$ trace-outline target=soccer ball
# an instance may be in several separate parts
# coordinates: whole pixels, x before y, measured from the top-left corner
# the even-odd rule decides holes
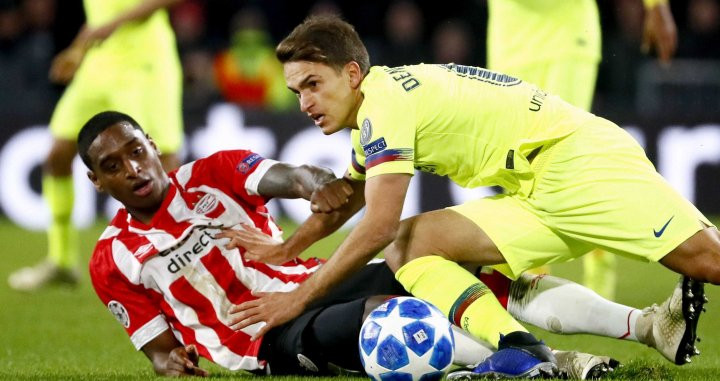
[[[451,366],[454,356],[454,339],[450,322],[437,308],[429,303],[413,297],[398,297],[389,300],[372,311],[361,327],[359,342],[362,363],[367,374],[375,381],[434,381],[442,379]]]

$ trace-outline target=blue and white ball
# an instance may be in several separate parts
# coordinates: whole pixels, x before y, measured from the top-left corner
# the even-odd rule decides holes
[[[359,342],[361,357],[366,373],[375,381],[433,381],[442,379],[452,364],[454,357],[454,339],[450,323],[443,313],[429,303],[413,297],[398,297],[389,300],[372,311],[361,327]]]

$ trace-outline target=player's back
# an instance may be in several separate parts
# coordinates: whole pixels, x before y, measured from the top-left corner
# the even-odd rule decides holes
[[[480,68],[457,65],[420,65],[394,68],[374,67],[363,83],[365,99],[358,115],[359,122],[367,117],[376,132],[371,139],[385,138],[388,147],[398,144],[413,145],[415,167],[425,171],[448,176],[461,186],[501,185],[511,192],[519,191],[521,178],[526,177],[531,170],[525,157],[536,148],[570,134],[580,125],[594,116],[570,105],[560,99],[516,78]],[[374,148],[361,147],[367,155]]]

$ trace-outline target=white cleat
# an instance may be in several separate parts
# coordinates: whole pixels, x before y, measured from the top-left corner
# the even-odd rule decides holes
[[[687,277],[683,276],[668,299],[659,306],[653,305],[644,309],[637,323],[637,329],[639,341],[655,349],[670,361],[678,365],[692,362],[691,356],[699,355],[700,351],[695,346],[695,342],[699,341],[696,331],[700,315],[704,310],[702,305],[708,301],[704,294],[704,284]]]
[[[28,292],[35,291],[49,285],[58,285],[75,286],[79,281],[79,276],[77,270],[73,269],[67,269],[61,268],[54,264],[48,261],[44,261],[32,267],[24,267],[14,272],[9,276],[8,281],[9,286],[14,290]]]
[[[618,361],[606,356],[600,356],[574,351],[566,351],[552,350],[557,360],[559,374],[561,378],[570,379],[578,379],[585,380],[602,378],[612,371],[620,365]]]

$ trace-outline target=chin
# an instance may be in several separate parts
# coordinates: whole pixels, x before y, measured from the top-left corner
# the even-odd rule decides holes
[[[341,127],[333,126],[321,126],[320,128],[324,135],[330,135],[335,133],[342,129]]]

